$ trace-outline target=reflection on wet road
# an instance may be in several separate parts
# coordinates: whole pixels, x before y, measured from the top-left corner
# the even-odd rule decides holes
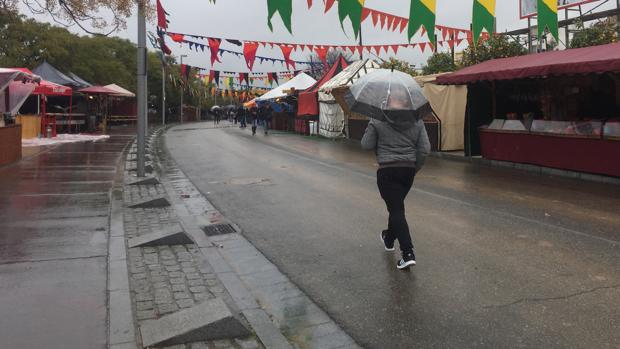
[[[107,342],[106,307],[109,195],[122,151],[133,136],[115,135],[105,142],[65,144],[32,154],[18,163],[0,168],[0,315],[0,348],[104,348]]]
[[[419,263],[412,272],[402,272],[395,269],[397,255],[384,252],[377,236],[386,223],[387,214],[375,184],[376,165],[372,153],[361,152],[356,144],[304,138],[283,134],[252,137],[249,132],[233,129],[214,130],[195,125],[174,128],[166,137],[168,147],[181,168],[223,213],[242,228],[248,239],[321,306],[363,346],[373,348],[555,347],[562,348],[601,348],[620,347],[620,188],[611,186],[559,178],[543,177],[513,170],[476,167],[469,164],[433,159],[415,180],[415,189],[407,200],[407,216],[411,225]]]

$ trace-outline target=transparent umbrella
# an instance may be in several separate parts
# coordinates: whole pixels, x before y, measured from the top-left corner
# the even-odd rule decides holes
[[[352,112],[364,115],[374,119],[396,123],[412,123],[432,112],[429,102],[424,96],[420,87],[411,75],[402,72],[383,69],[378,69],[360,78],[353,84],[345,95],[345,101]]]

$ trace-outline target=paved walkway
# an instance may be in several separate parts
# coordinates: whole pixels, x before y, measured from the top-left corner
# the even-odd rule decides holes
[[[0,343],[3,348],[105,348],[107,341],[107,295],[106,291],[110,189],[113,183],[121,153],[133,136],[116,134],[106,141],[62,145],[48,148],[17,163],[0,168],[0,315]]]

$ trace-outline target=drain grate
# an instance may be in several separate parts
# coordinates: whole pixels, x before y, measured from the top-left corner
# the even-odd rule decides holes
[[[236,231],[234,227],[230,224],[213,224],[215,225],[203,226],[202,229],[205,233],[208,236],[213,236],[229,234],[236,233]]]

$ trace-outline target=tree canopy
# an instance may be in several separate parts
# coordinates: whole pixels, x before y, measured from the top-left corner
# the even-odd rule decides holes
[[[471,66],[491,59],[504,58],[523,55],[527,54],[527,49],[517,42],[510,40],[508,36],[504,35],[495,35],[484,41],[479,41],[476,45],[472,45],[463,51],[463,58],[461,64],[464,66]]]
[[[426,75],[434,74],[453,71],[457,68],[453,61],[451,54],[447,53],[434,53],[428,60],[426,66],[423,67],[423,74]]]
[[[67,29],[29,19],[12,11],[0,10],[0,67],[23,67],[31,69],[46,61],[65,73],[72,72],[93,84],[104,85],[114,83],[136,92],[136,69],[137,63],[136,46],[128,40],[115,37],[95,36],[81,36],[71,33]],[[155,101],[153,107],[160,109],[162,78],[161,61],[157,53],[149,51],[147,64],[148,70],[148,96]],[[167,100],[171,106],[178,104],[180,99],[180,88],[179,83],[180,67],[172,61],[167,74]],[[189,92],[185,102],[196,104],[199,98],[191,98],[204,91],[201,84],[194,76],[190,76]]]
[[[402,60],[398,60],[398,59],[394,57],[390,57],[388,61],[383,61],[380,65],[381,68],[388,69],[392,69],[404,72],[413,76],[415,76],[419,75],[416,71],[414,67],[412,66],[407,62]]]
[[[618,41],[618,36],[616,24],[612,21],[608,19],[594,24],[591,26],[586,28],[583,22],[578,22],[577,27],[579,31],[575,33],[571,41],[570,46],[572,48],[578,48],[612,43]]]

